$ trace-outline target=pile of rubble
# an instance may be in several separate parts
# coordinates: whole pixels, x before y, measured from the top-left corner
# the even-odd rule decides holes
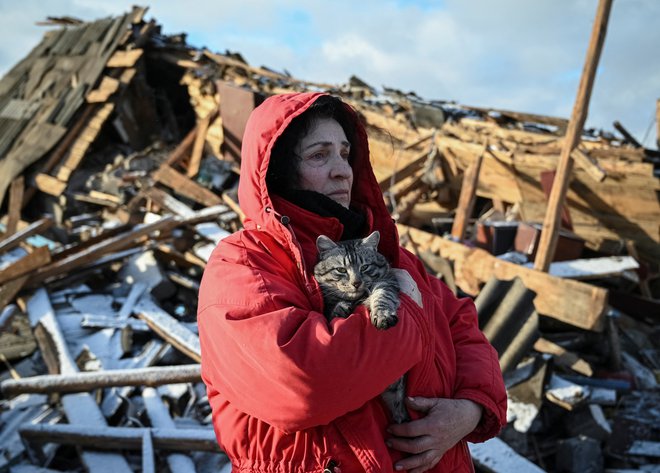
[[[341,96],[360,112],[369,130],[374,169],[405,246],[419,255],[431,273],[441,278],[458,294],[475,298],[482,329],[498,351],[510,398],[510,423],[497,439],[470,447],[479,471],[656,471],[660,450],[660,329],[659,151],[644,149],[617,123],[620,135],[587,129],[572,155],[576,163],[564,211],[564,225],[549,273],[531,268],[567,121],[545,116],[461,106],[450,102],[431,101],[392,89],[377,90],[354,77],[341,86],[306,82],[267,68],[250,66],[237,54],[219,54],[187,46],[184,36],[163,36],[155,20],[145,21],[145,9],[137,8],[124,16],[85,23],[67,17],[48,20],[63,27],[48,32],[38,46],[0,81],[0,355],[2,359],[0,411],[0,472],[75,471],[230,471],[230,466],[215,442],[205,390],[199,372],[200,351],[196,323],[196,297],[200,278],[212,249],[222,237],[241,228],[243,216],[236,198],[242,133],[248,115],[266,96],[280,92],[322,90]]]

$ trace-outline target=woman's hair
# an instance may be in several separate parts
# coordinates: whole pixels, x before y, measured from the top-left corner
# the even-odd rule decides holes
[[[309,133],[314,122],[319,119],[330,118],[335,120],[339,123],[352,146],[355,142],[355,127],[353,118],[343,101],[336,97],[325,95],[319,97],[306,111],[294,118],[278,139],[273,147],[266,177],[266,181],[269,193],[285,195],[296,187],[299,181],[299,161],[295,154],[295,148],[300,139]],[[351,150],[348,162],[352,162],[355,147],[351,146]]]

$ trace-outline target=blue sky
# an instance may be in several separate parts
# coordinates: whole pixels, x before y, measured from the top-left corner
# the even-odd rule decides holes
[[[386,86],[413,92],[427,99],[452,100],[465,105],[499,108],[569,118],[573,106],[598,0],[457,0],[329,1],[315,0],[171,1],[153,0],[146,18],[155,18],[167,33],[187,32],[189,44],[219,52],[228,50],[241,53],[250,64],[288,71],[299,79],[340,84],[354,74],[376,87]],[[649,147],[655,147],[656,131],[654,120],[657,100],[660,96],[660,0],[614,0],[606,41],[593,91],[587,126],[613,131],[612,122],[618,120]],[[71,15],[86,20],[127,12],[133,2],[118,0],[27,0],[17,1],[0,0],[0,75],[4,73],[38,43],[46,28],[33,25],[47,16]]]

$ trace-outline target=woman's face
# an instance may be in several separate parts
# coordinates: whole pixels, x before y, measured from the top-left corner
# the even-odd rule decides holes
[[[296,146],[295,152],[300,159],[298,189],[315,191],[325,195],[348,209],[351,199],[351,191],[353,179],[353,172],[349,163],[350,145],[342,128],[337,121],[331,118],[322,118],[313,122],[308,134],[302,137]]]

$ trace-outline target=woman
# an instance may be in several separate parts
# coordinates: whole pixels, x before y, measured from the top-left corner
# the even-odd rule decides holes
[[[476,312],[470,299],[458,300],[440,281],[428,275],[420,261],[399,246],[396,228],[387,211],[370,163],[366,132],[353,109],[337,99],[317,92],[272,96],[254,111],[248,122],[243,141],[239,201],[246,218],[245,229],[226,238],[216,248],[205,271],[200,290],[198,318],[202,357],[202,375],[206,384],[217,438],[237,472],[311,472],[474,471],[465,441],[483,441],[497,434],[505,421],[506,397],[496,353],[478,329]],[[402,289],[398,324],[385,331],[374,329],[363,306],[348,317],[325,321],[321,291],[311,274],[318,257],[315,240],[322,233],[335,240],[363,237],[376,229],[381,233],[379,249],[399,272]],[[406,372],[411,422],[393,426],[379,394]]]

